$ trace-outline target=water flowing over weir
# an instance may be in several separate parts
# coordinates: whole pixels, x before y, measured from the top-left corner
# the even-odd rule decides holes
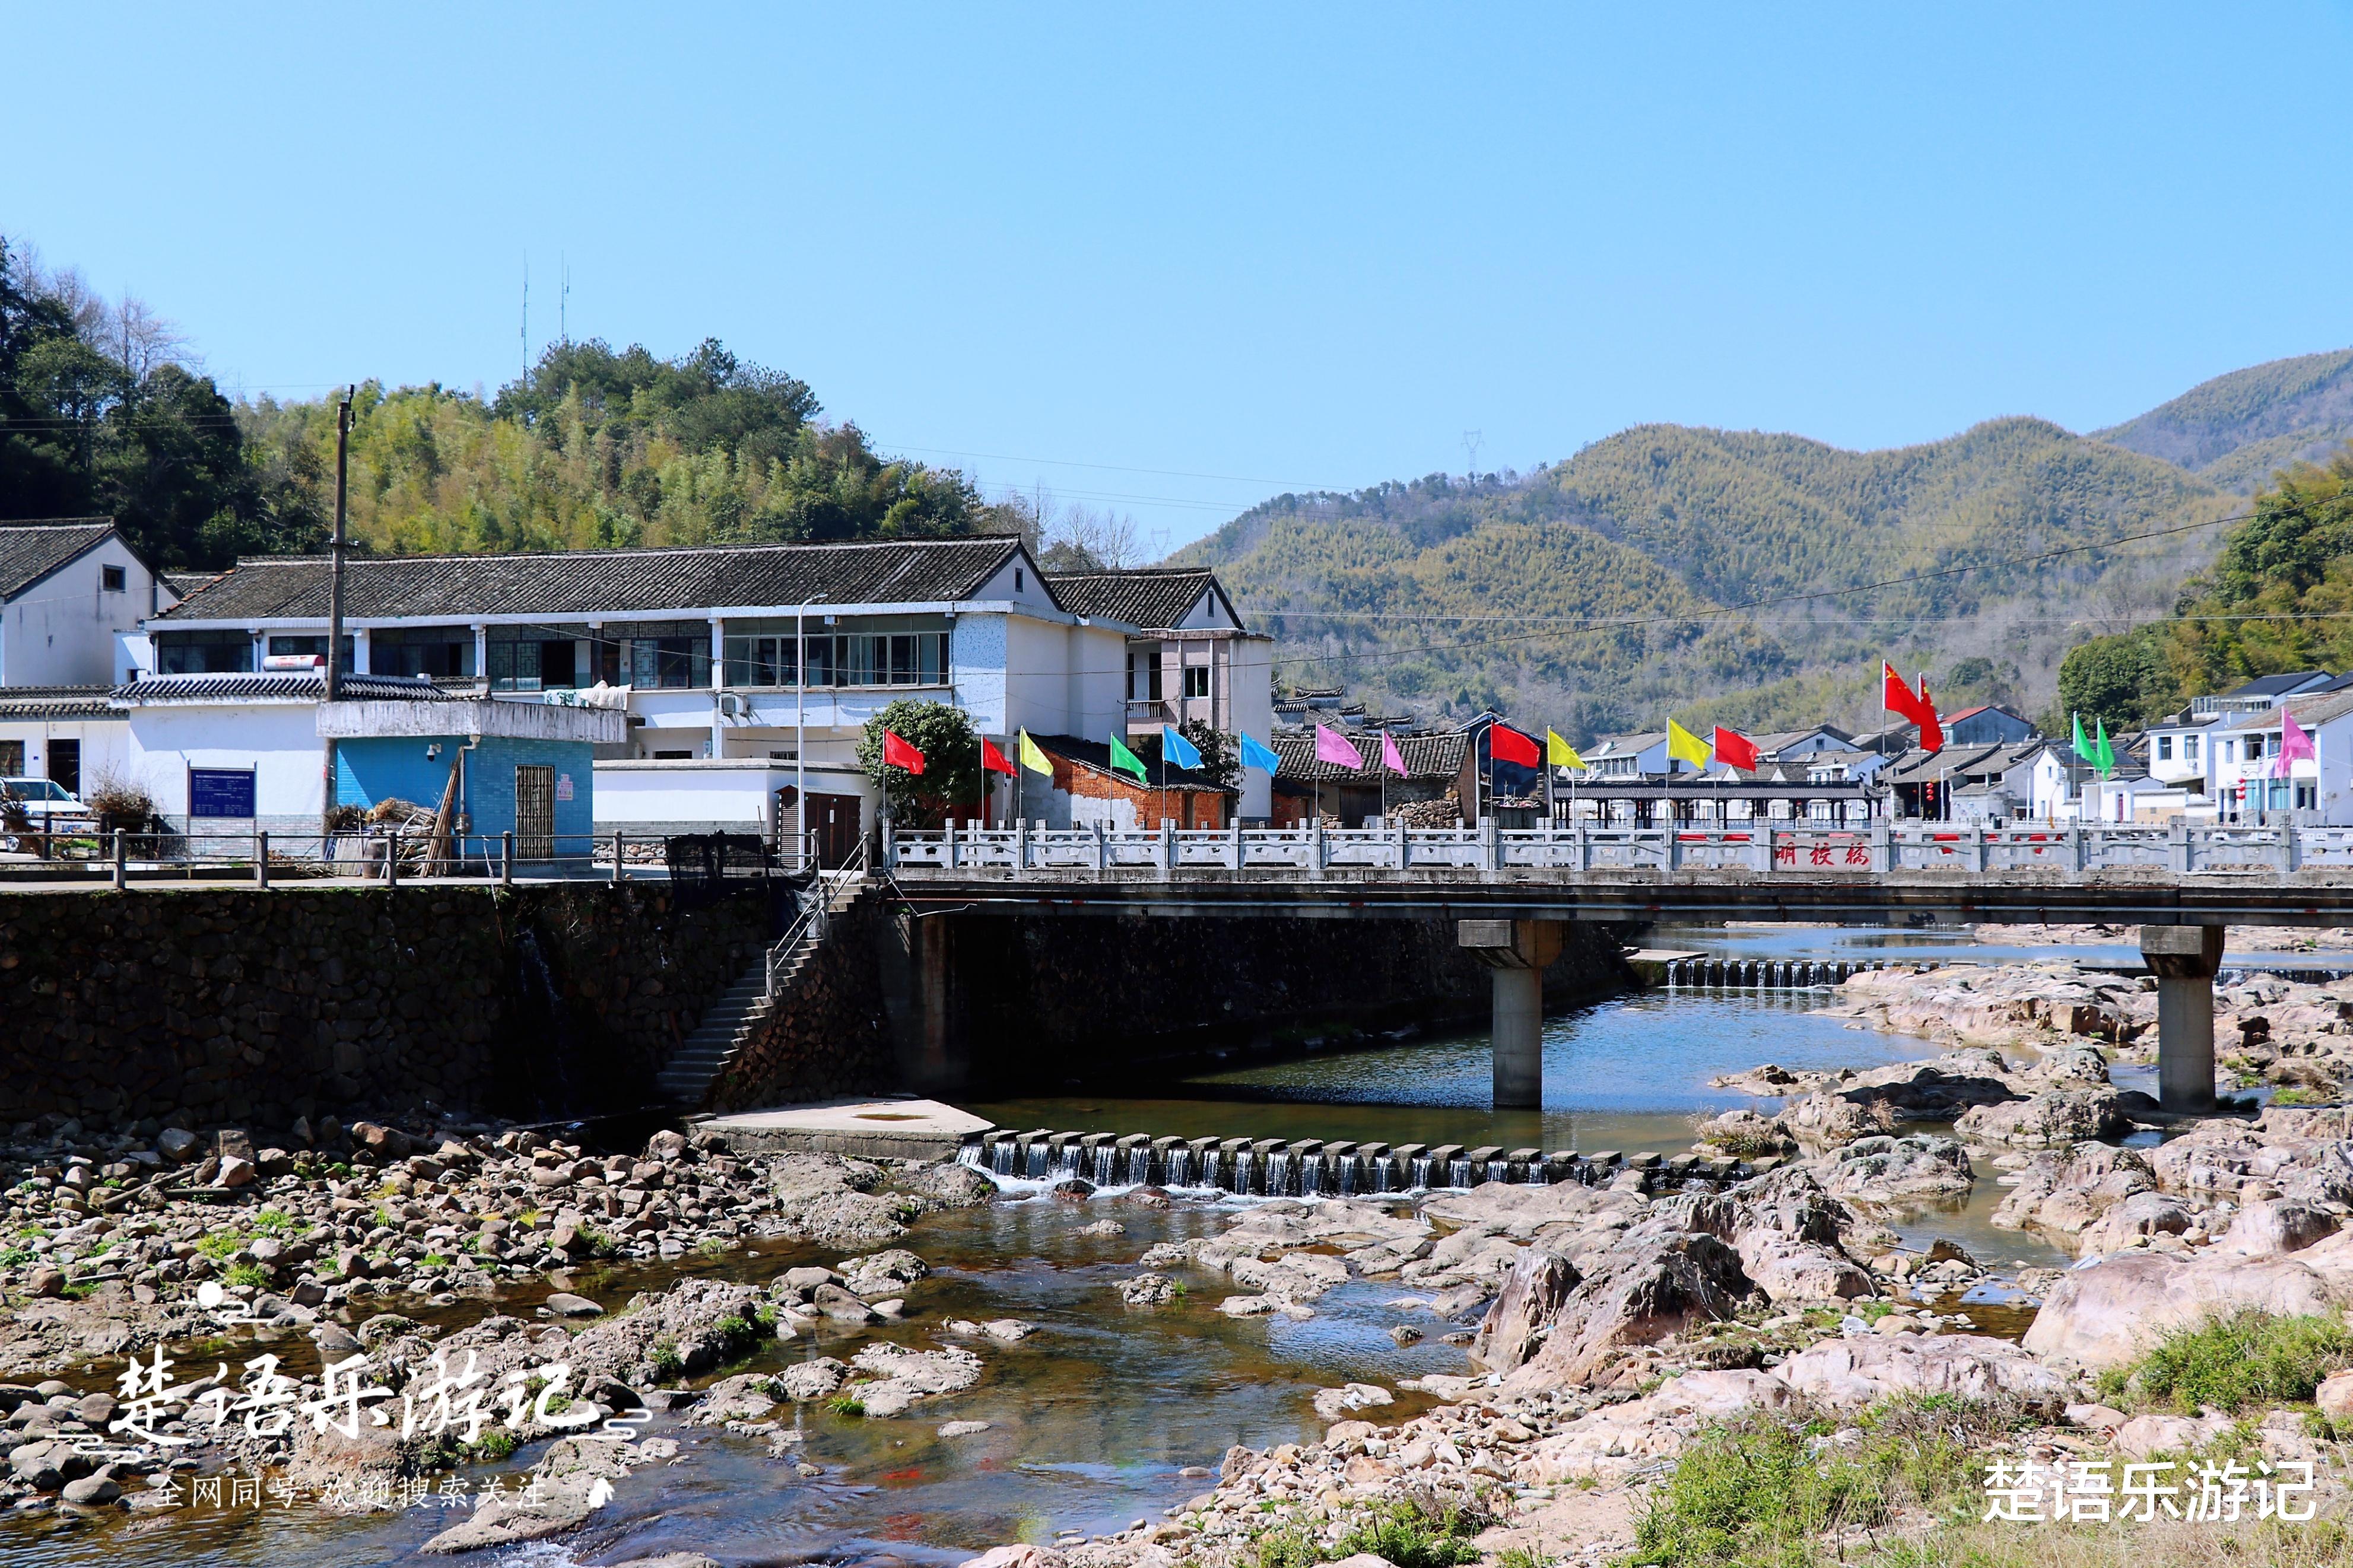
[[[1810,989],[1838,985],[1858,972],[1888,967],[1885,960],[1848,961],[1844,960],[1754,959],[1702,956],[1674,959],[1664,966],[1664,984],[1671,988],[1694,986],[1774,989]]]
[[[1310,1140],[1190,1139],[1039,1131],[1016,1133],[991,1131],[960,1146],[958,1163],[997,1177],[1048,1183],[1081,1178],[1101,1187],[1153,1185],[1264,1197],[1343,1197],[1445,1187],[1462,1190],[1485,1183],[1610,1184],[1634,1176],[1646,1192],[1711,1191],[1774,1167],[1778,1160],[1738,1161],[1645,1152],[1554,1151]]]

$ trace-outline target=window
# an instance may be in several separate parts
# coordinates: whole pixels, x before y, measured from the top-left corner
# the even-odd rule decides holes
[[[2311,810],[2316,806],[2316,783],[2300,782],[2295,784],[2295,808],[2300,810]]]
[[[465,677],[474,675],[475,639],[470,627],[409,627],[379,629],[371,634],[371,668],[373,673],[411,677]]]
[[[575,641],[566,638],[508,642],[493,641],[486,645],[491,686],[493,690],[527,691],[568,689],[575,686]]]
[[[254,667],[254,645],[252,636],[241,630],[158,632],[154,637],[157,673],[166,675],[250,672]]]
[[[1208,699],[1210,695],[1210,668],[1205,664],[1186,666],[1184,671],[1184,694],[1187,699]]]
[[[24,742],[20,740],[0,741],[0,777],[13,777],[22,774],[24,768]]]
[[[797,640],[791,633],[776,636],[730,636],[725,638],[725,683],[731,687],[773,688],[792,686],[797,679]]]
[[[710,637],[707,625],[644,623],[628,628],[628,683],[638,688],[689,689],[710,685]]]
[[[2260,760],[2264,754],[2264,738],[2261,735],[2249,735],[2244,742],[2246,759],[2250,761]]]
[[[80,788],[80,759],[81,744],[79,739],[52,738],[48,743],[47,772],[49,779],[70,795],[78,795]]]
[[[2185,763],[2195,763],[2199,761],[2201,737],[2192,734],[2182,737],[2182,756]]]
[[[2170,762],[2173,756],[2173,740],[2171,736],[2161,735],[2156,738],[2156,759],[2162,762]]]
[[[1017,565],[1014,574],[1014,584],[1017,594],[1024,591],[1023,569]]]
[[[125,568],[119,565],[101,565],[101,590],[111,592],[121,592],[127,588],[127,575]]]

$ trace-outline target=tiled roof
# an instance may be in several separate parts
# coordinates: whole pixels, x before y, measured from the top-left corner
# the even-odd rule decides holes
[[[2225,695],[2231,697],[2265,697],[2300,690],[2307,685],[2327,681],[2330,673],[2324,670],[2306,670],[2275,674],[2253,679]]]
[[[357,619],[534,614],[557,618],[738,606],[951,601],[973,595],[1021,548],[1011,536],[987,536],[949,540],[821,544],[723,546],[543,553],[353,559],[347,565],[344,614]],[[271,618],[322,618],[327,615],[330,563],[325,556],[246,560],[155,619],[159,622],[244,621]]]
[[[1054,574],[1048,578],[1057,601],[1071,614],[1116,621],[1143,629],[1175,628],[1206,592],[1226,600],[1212,571],[1195,568],[1157,568],[1084,574]],[[1230,615],[1233,608],[1228,601],[1224,605]]]
[[[13,598],[34,583],[97,545],[113,531],[111,519],[99,518],[0,523],[0,599]]]
[[[111,689],[104,686],[0,688],[0,719],[59,719],[111,716],[108,698]]]
[[[177,596],[185,598],[213,582],[220,574],[209,572],[167,572],[159,574],[166,587]]]
[[[2337,718],[2353,710],[2353,691],[2292,697],[2284,706],[2299,726],[2307,730]],[[2229,726],[2233,731],[2283,730],[2279,708],[2247,714]]]
[[[117,705],[136,706],[170,702],[319,702],[324,700],[324,673],[269,672],[171,675],[153,678],[113,689],[112,699]],[[440,701],[463,700],[440,689],[428,679],[348,673],[339,680],[339,697],[345,700],[399,700]]]
[[[1398,776],[1381,765],[1381,744],[1377,732],[1351,737],[1353,745],[1368,759],[1368,766],[1354,771],[1317,760],[1313,730],[1276,731],[1271,743],[1281,760],[1276,777],[1303,782],[1337,781],[1377,786],[1384,778],[1394,780]],[[1392,736],[1411,779],[1451,781],[1459,776],[1471,737],[1460,732]]]

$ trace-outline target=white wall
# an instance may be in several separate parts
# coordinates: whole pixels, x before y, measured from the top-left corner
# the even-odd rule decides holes
[[[234,707],[196,705],[131,709],[126,773],[147,789],[163,816],[178,819],[187,813],[187,773],[190,768],[254,768],[257,773],[257,810],[266,828],[275,820],[294,824],[317,824],[323,802],[323,744],[316,733],[315,706],[308,702],[280,705]]]
[[[152,576],[120,539],[110,537],[78,559],[31,585],[0,609],[0,683],[12,687],[106,685],[117,680],[117,637],[137,633],[142,620],[171,597],[166,592],[159,601]],[[122,567],[126,587],[116,592],[101,588],[103,566]]]
[[[1272,639],[1252,636],[1235,639],[1231,645],[1230,710],[1236,728],[1271,744],[1272,726]],[[1265,816],[1271,813],[1271,778],[1258,769],[1243,769],[1238,812],[1241,816]]]
[[[0,719],[0,741],[21,742],[24,752],[24,772],[27,776],[49,777],[49,742],[55,739],[79,741],[80,747],[80,780],[85,793],[102,771],[126,775],[130,744],[128,724],[121,718],[91,718],[50,719]]]
[[[798,776],[793,763],[754,760],[708,762],[599,762],[595,764],[594,818],[598,832],[722,831],[766,834],[775,830],[776,791],[794,786]],[[873,789],[870,780],[856,769],[809,767],[807,784],[812,794],[854,795],[861,798],[861,825],[871,820]]]
[[[1068,734],[1100,740],[1125,732],[1126,634],[1109,627],[1059,625],[1015,616],[1007,619],[1007,680],[1000,734],[1026,729],[1036,734]]]

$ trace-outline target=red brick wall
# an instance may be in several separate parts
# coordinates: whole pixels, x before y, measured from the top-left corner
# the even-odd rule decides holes
[[[1078,798],[1126,801],[1134,805],[1140,827],[1157,828],[1164,819],[1179,828],[1215,828],[1226,826],[1229,796],[1219,791],[1174,785],[1166,791],[1140,786],[1123,776],[1113,776],[1091,768],[1078,766],[1060,756],[1054,756],[1053,787]]]

